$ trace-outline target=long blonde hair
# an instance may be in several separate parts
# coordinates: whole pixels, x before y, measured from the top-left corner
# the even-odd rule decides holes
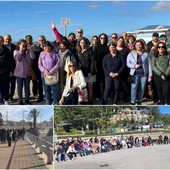
[[[71,61],[69,61],[68,64],[68,69],[66,77],[66,80],[70,79],[69,78],[72,74],[72,73],[69,67],[71,64],[74,65],[75,65],[75,72],[78,70],[75,62]],[[74,76],[74,75],[73,74],[73,76]]]

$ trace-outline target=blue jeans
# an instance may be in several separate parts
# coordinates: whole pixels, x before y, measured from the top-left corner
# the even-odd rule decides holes
[[[61,160],[62,157],[65,162],[66,160],[66,155],[64,154],[58,154],[57,157],[58,162],[62,161]]]
[[[23,93],[22,95],[23,86],[24,84],[25,99],[27,101],[29,101],[30,93],[30,77],[24,78],[16,77],[17,80],[17,84],[18,88],[17,86],[18,91],[19,101],[22,102],[23,100]]]
[[[53,100],[54,105],[58,105],[59,99],[59,83],[52,85],[46,85],[45,82],[44,78],[42,78],[43,88],[44,86],[45,97],[46,105],[51,105],[52,103]]]
[[[136,96],[138,93],[138,102],[139,104],[142,100],[144,92],[147,79],[147,76],[139,77],[140,76],[135,76],[134,83],[131,84],[131,103],[136,103]]]

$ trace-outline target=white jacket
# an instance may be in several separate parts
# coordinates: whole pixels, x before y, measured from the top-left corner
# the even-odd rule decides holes
[[[82,88],[86,87],[86,82],[83,74],[81,70],[77,70],[75,73],[75,75],[73,79],[73,86],[78,86],[79,88],[80,89],[84,89]],[[67,96],[68,92],[69,88],[70,90],[71,77],[71,75],[67,81],[66,82],[66,86],[65,84],[64,90],[62,96]]]

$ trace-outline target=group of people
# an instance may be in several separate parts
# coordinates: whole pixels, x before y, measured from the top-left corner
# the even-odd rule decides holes
[[[143,136],[140,140],[138,136],[135,137],[131,135],[127,136],[122,135],[120,136],[114,136],[107,139],[105,138],[100,138],[96,136],[95,138],[85,139],[81,139],[81,137],[77,137],[77,139],[73,139],[69,137],[68,136],[67,140],[62,140],[57,146],[55,143],[54,151],[56,155],[56,158],[58,162],[77,159],[78,155],[82,157],[88,155],[101,153],[124,149],[136,147],[154,146],[152,145],[157,144],[170,144],[170,137],[167,136],[169,135],[163,135],[165,136],[160,135],[155,139],[151,138],[151,136],[145,137]],[[58,146],[57,148],[55,147]]]
[[[153,99],[153,104],[162,104],[160,105],[170,104],[170,59],[167,44],[167,38],[165,34],[160,35],[156,32],[152,34],[152,39],[148,44],[142,39],[136,39],[134,35],[129,35],[125,32],[119,37],[117,33],[113,33],[110,41],[106,34],[102,33],[98,36],[94,35],[91,41],[87,38],[83,36],[83,29],[78,29],[77,34],[71,33],[66,37],[59,33],[53,21],[51,27],[56,39],[55,41],[51,42],[46,40],[45,36],[41,35],[38,39],[38,44],[33,44],[33,39],[31,35],[27,35],[24,39],[20,39],[16,46],[13,44],[11,35],[0,36],[0,92],[1,102],[8,104],[9,100],[13,100],[16,82],[17,80],[17,90],[20,105],[26,104],[30,104],[30,80],[32,80],[33,86],[32,91],[34,96],[38,95],[37,103],[43,101],[44,95],[46,104],[49,105],[53,104],[56,105],[72,105],[83,104],[83,101],[79,101],[80,92],[83,93],[86,89],[88,93],[86,104],[93,104],[94,100],[100,100],[102,105],[108,104],[109,98],[112,98],[112,104],[119,104],[119,100],[123,100],[125,104],[130,103],[133,105],[141,105],[142,101],[144,97]],[[51,85],[46,83],[46,77],[50,76],[55,77],[59,75],[57,82]],[[152,89],[153,94],[148,93],[148,84]],[[23,90],[24,85],[25,101],[24,103]]]
[[[25,129],[24,128],[14,129],[9,129],[1,128],[0,131],[0,139],[1,143],[6,143],[6,141],[8,142],[8,146],[11,147],[12,140],[14,142],[18,140],[22,140],[20,139],[24,140],[25,133]]]

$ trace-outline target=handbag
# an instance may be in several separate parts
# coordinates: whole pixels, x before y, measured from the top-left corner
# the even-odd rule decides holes
[[[129,81],[127,82],[134,83],[135,77],[133,75],[129,75],[128,80]]]
[[[80,103],[84,102],[88,102],[88,93],[87,88],[82,88],[84,89],[79,89],[78,92],[78,102]]]
[[[59,75],[58,70],[55,74],[51,75],[45,74],[44,77],[46,86],[47,85],[52,85],[57,84],[59,79]]]
[[[36,74],[35,73],[32,67],[30,67],[31,79],[33,81],[37,80]]]

